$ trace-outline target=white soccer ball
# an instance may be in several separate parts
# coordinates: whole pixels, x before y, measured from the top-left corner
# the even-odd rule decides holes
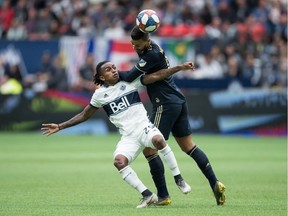
[[[136,24],[139,28],[142,31],[146,33],[151,33],[156,31],[160,25],[160,21],[159,17],[155,11],[150,9],[148,9],[141,11],[137,16],[136,20]]]

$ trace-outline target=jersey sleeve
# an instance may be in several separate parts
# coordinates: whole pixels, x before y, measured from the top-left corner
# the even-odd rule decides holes
[[[150,70],[151,72],[151,68],[153,68],[160,60],[159,61],[159,56],[154,52],[150,52],[146,54],[145,54],[138,62],[135,67],[138,70],[145,74],[145,73],[149,73]]]
[[[120,80],[128,82],[132,82],[133,81],[143,74],[143,72],[139,70],[134,66],[130,71],[124,72],[119,72],[119,74]]]
[[[98,99],[96,98],[99,98],[99,93],[98,95],[97,91],[95,91],[92,96],[91,100],[90,101],[90,105],[93,107],[98,108],[102,107],[102,105]]]

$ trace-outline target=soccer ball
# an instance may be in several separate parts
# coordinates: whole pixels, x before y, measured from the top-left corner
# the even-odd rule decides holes
[[[139,28],[139,29],[145,33],[150,33],[155,32],[158,28],[160,24],[160,22],[159,18],[157,14],[154,10],[148,9],[140,12],[137,16],[136,20],[136,24]]]

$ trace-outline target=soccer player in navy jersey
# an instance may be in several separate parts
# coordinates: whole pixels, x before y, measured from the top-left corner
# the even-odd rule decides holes
[[[158,201],[157,195],[152,193],[141,181],[133,169],[129,165],[142,151],[146,147],[159,150],[159,151],[174,177],[175,181],[180,181],[184,184],[179,188],[182,192],[186,190],[191,190],[191,187],[185,182],[180,173],[176,159],[171,149],[166,143],[162,134],[150,121],[144,106],[141,102],[137,90],[140,86],[154,82],[169,76],[181,70],[194,69],[193,62],[187,62],[181,65],[154,73],[141,76],[130,83],[124,81],[120,81],[118,71],[115,65],[108,61],[99,62],[96,68],[96,73],[94,77],[94,82],[101,85],[94,93],[89,104],[85,107],[83,111],[70,119],[59,124],[51,123],[43,124],[41,129],[44,135],[50,135],[59,131],[65,128],[71,127],[85,121],[91,117],[98,109],[102,107],[108,116],[110,121],[118,128],[121,135],[121,139],[118,143],[114,155],[114,164],[125,181],[133,188],[142,194],[143,198],[137,208],[144,208]]]
[[[150,119],[154,124],[162,133],[167,141],[171,131],[181,150],[194,159],[200,169],[205,176],[207,178],[215,196],[217,205],[223,205],[225,202],[225,196],[224,194],[225,188],[224,184],[218,181],[207,156],[192,140],[192,131],[188,119],[188,114],[186,100],[184,96],[175,84],[172,76],[165,79],[146,85],[147,91],[153,107]],[[148,33],[143,33],[136,25],[131,32],[131,42],[134,49],[140,58],[137,64],[129,71],[120,73],[120,79],[130,82],[143,74],[150,74],[162,69],[169,68],[169,62],[164,52],[157,44],[150,40]],[[169,205],[171,201],[165,182],[163,163],[157,153],[157,150],[146,148],[142,151],[149,163],[150,169],[158,194],[158,205]],[[181,182],[176,182],[176,184],[181,184]]]

